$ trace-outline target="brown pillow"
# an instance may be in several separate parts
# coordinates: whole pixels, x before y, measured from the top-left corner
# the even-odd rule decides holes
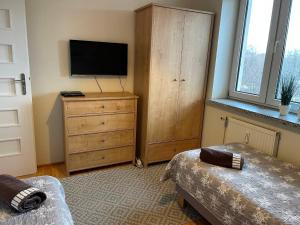
[[[228,152],[223,151],[210,148],[201,148],[200,159],[204,162],[211,164],[228,168],[232,168],[241,170],[244,164],[244,158],[239,154]]]

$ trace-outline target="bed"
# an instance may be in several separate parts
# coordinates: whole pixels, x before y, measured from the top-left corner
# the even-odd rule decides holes
[[[61,225],[74,225],[72,217],[68,207],[65,201],[65,197],[64,190],[60,182],[56,178],[48,176],[43,176],[39,177],[35,177],[23,180],[30,184],[35,187],[36,187],[45,192],[47,196],[47,200],[43,203],[41,207],[35,210],[25,213],[21,214],[16,212],[10,208],[0,202],[0,224],[11,225]]]
[[[170,161],[161,180],[171,179],[176,183],[176,187],[179,194],[183,199],[191,204],[195,209],[213,225],[222,225],[226,224],[235,225],[253,225],[251,224],[263,225],[267,224],[274,225],[300,225],[300,169],[292,164],[282,162],[270,156],[264,154],[248,146],[241,144],[231,144],[223,146],[213,146],[218,149],[236,153],[241,153],[245,159],[245,164],[243,170],[237,170],[220,167],[205,163],[200,161],[199,156],[201,149],[188,151],[178,154]]]

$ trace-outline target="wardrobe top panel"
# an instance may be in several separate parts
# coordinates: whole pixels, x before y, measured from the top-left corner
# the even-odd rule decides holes
[[[166,8],[179,10],[186,11],[195,12],[199,13],[206,14],[214,15],[215,13],[207,11],[203,11],[194,9],[184,8],[178,7],[167,5],[155,3],[151,3],[149,4],[148,4],[135,10],[135,12],[137,12],[145,9],[151,7],[161,7]]]

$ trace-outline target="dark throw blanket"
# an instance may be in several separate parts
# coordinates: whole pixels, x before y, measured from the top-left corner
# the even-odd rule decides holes
[[[232,168],[241,170],[243,166],[244,162],[244,161],[243,157],[239,154],[237,154],[229,152],[217,150],[210,148],[201,148],[200,159],[204,162],[211,164],[228,168]]]
[[[19,180],[12,176],[8,175],[0,175],[0,200],[9,206],[20,212],[25,212],[38,208],[41,204],[41,203],[45,201],[47,197],[45,193],[41,192],[40,190],[29,185],[20,180]]]

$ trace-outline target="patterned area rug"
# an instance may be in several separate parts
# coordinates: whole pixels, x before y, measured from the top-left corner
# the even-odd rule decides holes
[[[69,206],[76,225],[144,225],[181,225],[190,222],[198,217],[197,213],[188,206],[183,212],[177,204],[176,200],[175,185],[170,181],[162,183],[158,180],[163,173],[166,164],[149,166],[147,169],[139,169],[131,165],[117,167],[105,169],[99,171],[76,175],[61,180],[65,189],[67,202]]]

